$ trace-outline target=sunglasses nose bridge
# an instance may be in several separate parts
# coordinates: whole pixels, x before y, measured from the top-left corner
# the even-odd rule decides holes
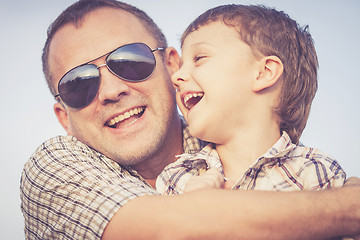
[[[119,78],[122,78],[119,76],[111,70],[107,64],[108,63],[103,63],[105,64],[102,64],[98,66],[97,65],[97,69],[98,69],[100,73],[100,70],[99,69],[103,67],[106,67],[109,72]]]
[[[97,66],[97,68],[98,70],[103,67],[107,66],[107,64],[105,62],[104,64]]]
[[[99,72],[100,74],[100,69],[104,67],[108,68],[106,69],[108,70],[113,74],[114,74],[110,68],[108,66],[106,62],[105,63],[98,66],[97,65],[97,69]]]

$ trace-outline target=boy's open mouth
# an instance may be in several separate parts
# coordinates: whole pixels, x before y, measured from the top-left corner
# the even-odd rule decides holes
[[[183,98],[183,103],[186,108],[190,110],[193,107],[201,100],[204,95],[203,91],[198,93],[190,93],[186,94]]]
[[[112,128],[116,128],[130,124],[135,121],[141,117],[145,110],[145,107],[136,107],[113,118],[109,120],[106,124],[108,127]]]

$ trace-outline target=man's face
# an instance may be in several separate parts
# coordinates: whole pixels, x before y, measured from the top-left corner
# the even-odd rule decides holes
[[[79,110],[73,109],[67,106],[62,107],[59,103],[55,104],[54,108],[58,118],[68,133],[89,146],[101,152],[117,162],[130,165],[142,162],[145,158],[149,158],[165,145],[177,116],[174,93],[167,69],[161,58],[160,51],[154,52],[156,60],[156,67],[151,77],[143,82],[133,83],[127,82],[115,76],[105,67],[100,68],[101,82],[98,93],[93,102],[88,106]],[[160,47],[136,17],[122,10],[107,8],[102,8],[88,14],[78,28],[71,24],[67,24],[56,33],[50,45],[49,64],[56,88],[61,77],[72,68],[97,58],[123,45],[136,42],[143,42],[153,49]],[[121,115],[134,115],[113,126],[108,126],[111,121],[122,119]],[[104,64],[105,56],[92,62],[98,66]]]

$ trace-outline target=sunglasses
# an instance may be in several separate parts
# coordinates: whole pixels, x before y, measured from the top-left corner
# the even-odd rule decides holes
[[[75,109],[81,109],[89,105],[93,101],[97,94],[99,89],[101,76],[99,69],[105,65],[112,74],[128,82],[140,82],[149,78],[152,74],[156,65],[156,61],[153,52],[166,49],[161,47],[160,48],[152,49],[144,43],[131,43],[120,47],[102,56],[89,62],[91,62],[100,58],[108,54],[105,60],[105,64],[98,66],[94,64],[86,63],[69,70],[60,80],[58,84],[58,93],[54,96],[55,98],[60,96],[63,102],[68,106]]]

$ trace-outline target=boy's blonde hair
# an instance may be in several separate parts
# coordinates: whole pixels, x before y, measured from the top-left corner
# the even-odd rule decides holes
[[[317,88],[317,77],[318,61],[312,37],[308,31],[308,25],[302,28],[284,12],[258,5],[251,5],[249,6],[232,4],[216,7],[205,12],[192,22],[184,32],[181,39],[181,47],[187,35],[201,27],[215,21],[221,21],[225,24],[235,29],[239,34],[241,40],[248,44],[256,57],[269,56],[276,56],[280,58],[284,66],[284,70],[281,78],[282,84],[282,88],[279,101],[279,105],[274,108],[274,112],[278,117],[281,131],[287,131],[293,143],[298,143],[308,118],[312,101],[315,95]]]

